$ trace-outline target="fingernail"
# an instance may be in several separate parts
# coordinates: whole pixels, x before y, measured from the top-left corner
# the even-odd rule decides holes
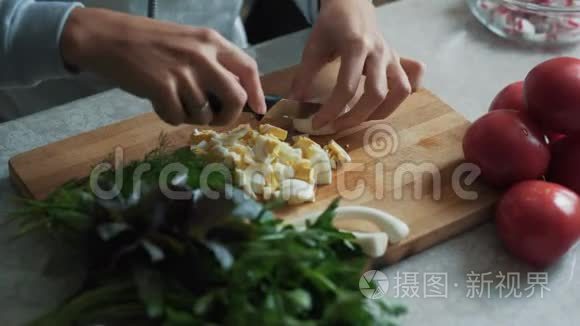
[[[262,115],[266,113],[267,109],[265,99],[261,99],[263,100],[259,100],[251,104],[250,106],[253,112],[257,113],[255,114],[260,114]]]
[[[262,101],[261,103],[260,101],[259,113],[262,114],[266,114],[267,112],[267,106],[265,102],[266,101]]]

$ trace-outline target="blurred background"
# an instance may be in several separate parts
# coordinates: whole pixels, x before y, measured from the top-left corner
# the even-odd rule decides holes
[[[253,44],[259,43],[279,36],[306,28],[308,24],[292,0],[279,0],[275,1],[267,0],[248,0],[243,10],[242,15],[244,19],[249,41]],[[374,0],[373,2],[376,6],[397,0]],[[272,15],[273,12],[284,12],[286,15]]]

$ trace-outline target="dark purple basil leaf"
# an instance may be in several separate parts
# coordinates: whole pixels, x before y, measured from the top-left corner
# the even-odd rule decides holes
[[[141,268],[137,268],[134,273],[134,277],[138,290],[139,295],[146,307],[147,315],[151,318],[157,318],[162,316],[164,312],[164,284],[162,276],[158,271]]]
[[[120,222],[114,223],[105,223],[98,225],[96,229],[97,233],[103,241],[108,241],[116,237],[120,234],[131,229],[131,228],[128,224]]]

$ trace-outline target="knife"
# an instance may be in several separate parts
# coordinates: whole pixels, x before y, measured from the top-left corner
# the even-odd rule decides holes
[[[266,114],[260,114],[256,113],[246,104],[244,107],[242,112],[253,114],[256,120],[260,122],[267,116],[270,117],[281,116],[286,115],[294,117],[306,117],[311,115],[318,111],[322,104],[314,102],[302,102],[288,99],[275,95],[265,95],[264,99],[266,104],[267,112]],[[208,93],[206,96],[211,109],[214,113],[218,113],[222,111],[223,107],[219,98],[215,94]]]

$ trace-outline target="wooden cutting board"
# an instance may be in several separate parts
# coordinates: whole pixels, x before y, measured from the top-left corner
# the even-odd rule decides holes
[[[381,262],[392,263],[437,244],[480,223],[491,216],[490,210],[497,198],[497,193],[479,183],[472,184],[468,190],[477,193],[477,200],[463,199],[454,189],[454,174],[463,161],[461,140],[470,123],[438,98],[426,90],[422,90],[412,96],[386,121],[363,124],[351,130],[346,130],[332,137],[349,151],[354,163],[335,172],[333,185],[318,187],[316,203],[286,209],[279,214],[287,219],[308,212],[323,210],[335,197],[343,196],[342,205],[364,205],[384,210],[404,220],[410,226],[411,234],[405,241],[388,249],[387,254]],[[87,176],[92,167],[105,159],[117,148],[123,148],[124,163],[138,159],[158,146],[159,134],[165,133],[172,147],[181,147],[188,143],[193,126],[171,127],[159,120],[154,113],[146,113],[131,119],[107,126],[14,156],[9,162],[12,181],[22,194],[34,198],[42,198],[66,181]],[[266,93],[287,95],[294,70],[291,68],[262,77]],[[318,75],[312,87],[310,96],[324,98],[333,87],[337,71],[336,65],[331,65]],[[340,226],[354,230],[367,231],[375,230],[375,226],[362,222],[351,221]],[[243,115],[238,123],[251,122],[251,115]],[[330,137],[317,137],[317,142],[326,143]],[[281,126],[288,122],[280,121]]]

